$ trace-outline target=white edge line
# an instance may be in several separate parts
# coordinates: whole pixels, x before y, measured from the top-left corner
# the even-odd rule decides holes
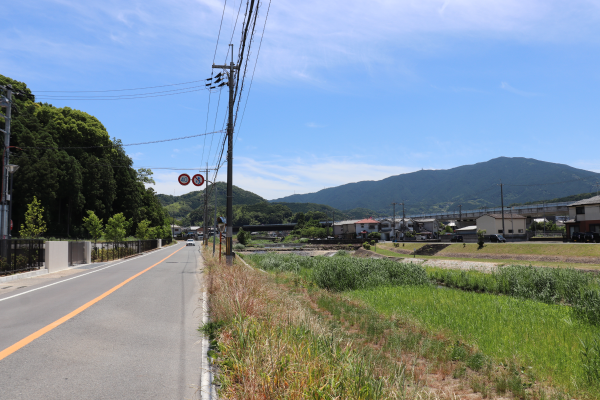
[[[149,253],[145,254],[140,257],[133,258],[116,263],[102,268],[96,269],[93,271],[79,275],[56,282],[37,288],[26,291],[6,298],[0,299],[0,302],[20,296],[29,293],[49,287],[58,284],[75,279],[109,268],[119,265],[126,262],[144,257],[155,253],[154,251]],[[164,247],[158,250],[168,249]],[[59,272],[61,271],[56,271]],[[48,274],[43,274],[46,275]]]

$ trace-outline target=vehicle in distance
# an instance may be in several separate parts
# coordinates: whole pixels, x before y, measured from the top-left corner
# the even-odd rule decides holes
[[[453,235],[451,239],[451,242],[463,242],[464,240],[462,235]]]
[[[596,232],[585,232],[584,234],[584,238],[583,238],[585,242],[592,242],[599,243],[600,241],[600,234]]]
[[[574,232],[571,236],[572,241],[575,242],[584,242],[585,240],[585,233],[583,232]]]
[[[506,239],[500,234],[492,234],[494,235],[489,235],[489,241],[493,243],[506,243]]]
[[[188,239],[186,242],[186,246],[195,246],[195,242],[194,239]]]

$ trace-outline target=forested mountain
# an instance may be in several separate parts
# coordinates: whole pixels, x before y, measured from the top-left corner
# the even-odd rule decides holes
[[[293,195],[274,200],[273,202],[318,203],[345,210],[361,207],[369,208],[390,215],[392,209],[390,202],[404,202],[406,213],[442,211],[457,209],[460,204],[463,210],[474,209],[485,206],[500,206],[500,180],[504,185],[504,204],[523,203],[545,199],[564,197],[591,190],[594,183],[600,178],[600,174],[560,164],[519,157],[512,158],[500,157],[486,162],[462,166],[446,170],[423,170],[391,177],[378,181],[364,181],[321,190],[314,193]]]
[[[0,75],[0,85],[11,84],[15,88],[30,95],[27,99],[15,99],[16,107],[12,114],[10,152],[10,163],[19,165],[20,169],[14,174],[14,196],[12,216],[14,223],[13,236],[18,236],[27,207],[35,195],[44,207],[47,226],[46,236],[82,236],[86,234],[81,225],[87,210],[93,210],[105,223],[112,215],[121,212],[134,222],[129,231],[134,233],[138,222],[144,219],[151,221],[151,226],[163,226],[166,221],[166,215],[152,188],[146,189],[144,183],[148,172],[140,174],[132,167],[133,163],[118,139],[110,139],[108,132],[98,119],[84,112],[66,107],[58,108],[46,103],[35,103],[33,95],[25,84]],[[0,116],[0,128],[4,129],[5,119]]]
[[[273,204],[256,194],[233,185],[234,225],[263,224],[274,224],[288,222],[295,222],[297,213],[302,213],[309,219],[327,220],[332,218],[334,212],[336,220],[353,219],[360,219],[370,216],[376,217],[381,215],[367,209],[356,209],[343,212],[326,205],[310,203],[281,203]],[[204,224],[204,189],[177,196],[158,194],[157,196],[171,217],[176,219],[184,226]],[[226,203],[226,182],[217,182],[215,186],[218,207],[217,211],[218,216],[224,216]],[[209,208],[208,217],[209,225],[214,219],[214,195],[211,184],[208,188],[209,198]]]
[[[159,194],[157,196],[160,201],[165,207],[171,217],[180,220],[186,218],[189,214],[193,212],[192,220],[198,221],[198,215],[202,221],[205,191],[204,189],[178,196]],[[250,205],[266,201],[267,200],[254,193],[241,189],[233,184],[233,205]],[[226,183],[222,182],[218,182],[215,184],[217,203],[219,207],[226,207]],[[214,194],[212,190],[212,185],[208,184],[208,193],[210,194],[209,205],[213,207],[214,198]],[[214,215],[214,208],[210,208],[212,209]]]
[[[366,208],[357,208],[343,211],[324,204],[308,203],[298,203],[276,202],[279,204],[287,206],[294,214],[299,212],[303,213],[316,212],[321,213],[323,217],[322,219],[331,219],[333,213],[336,221],[356,219],[362,219],[368,217],[382,217],[385,215]]]

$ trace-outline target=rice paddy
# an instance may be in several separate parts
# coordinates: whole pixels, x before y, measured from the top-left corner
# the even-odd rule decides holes
[[[389,260],[359,259],[345,256],[308,258],[303,256],[267,254],[249,257],[258,266],[268,271],[296,273],[320,287],[335,292],[342,292],[350,299],[359,300],[377,312],[388,317],[417,321],[432,332],[439,332],[475,347],[485,356],[504,366],[516,362],[522,372],[551,386],[556,386],[586,396],[600,393],[600,287],[597,276],[574,270],[514,266],[502,267],[491,275],[473,271],[456,271],[425,268],[417,264]],[[438,287],[435,283],[443,283],[446,287]]]

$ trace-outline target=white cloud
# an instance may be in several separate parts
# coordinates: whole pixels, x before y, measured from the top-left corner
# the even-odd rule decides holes
[[[257,71],[257,78],[273,80],[298,80],[315,85],[325,85],[331,80],[323,78],[323,73],[342,66],[361,65],[368,71],[375,71],[382,66],[390,66],[410,76],[413,72],[402,64],[401,56],[406,48],[422,52],[437,52],[444,48],[442,44],[450,38],[461,35],[520,41],[542,41],[595,40],[600,12],[597,0],[572,0],[567,3],[557,0],[377,0],[367,2],[362,0],[279,0],[272,3]],[[8,50],[12,47],[48,58],[53,57],[63,63],[85,60],[90,64],[107,63],[134,68],[136,57],[155,57],[152,67],[158,70],[156,56],[174,46],[183,54],[190,48],[189,62],[181,62],[182,70],[195,71],[203,64],[209,72],[223,9],[223,0],[133,0],[125,2],[116,0],[85,2],[73,0],[45,0],[47,10],[63,10],[69,13],[62,21],[54,14],[54,22],[64,30],[86,32],[86,45],[92,36],[98,40],[93,46],[82,45],[78,35],[60,36],[32,27],[27,35],[19,35],[19,39],[0,42],[0,49]],[[224,59],[240,2],[229,0],[225,11],[217,60]],[[256,35],[261,34],[268,3],[263,0]],[[38,2],[24,0],[23,8],[33,13],[40,9]],[[243,10],[232,43],[238,43]],[[253,48],[255,56],[258,44],[257,37]],[[4,37],[10,27],[3,26]],[[173,66],[165,65],[171,75]]]
[[[351,158],[336,158],[324,159],[320,158],[298,159],[287,162],[283,160],[265,161],[259,161],[249,158],[237,157],[234,166],[234,185],[255,193],[267,199],[273,199],[295,194],[315,192],[327,187],[334,187],[348,183],[369,180],[379,180],[395,175],[411,172],[421,168],[374,164]],[[180,195],[199,189],[191,185],[182,186],[177,182],[177,178],[181,172],[155,172],[153,177],[156,182],[155,189],[157,193],[172,194]],[[223,182],[225,172],[224,168],[218,180]]]
[[[523,91],[515,88],[505,82],[502,82],[500,86],[501,88],[502,89],[515,94],[526,97],[530,97],[539,96],[539,94],[530,92]]]

